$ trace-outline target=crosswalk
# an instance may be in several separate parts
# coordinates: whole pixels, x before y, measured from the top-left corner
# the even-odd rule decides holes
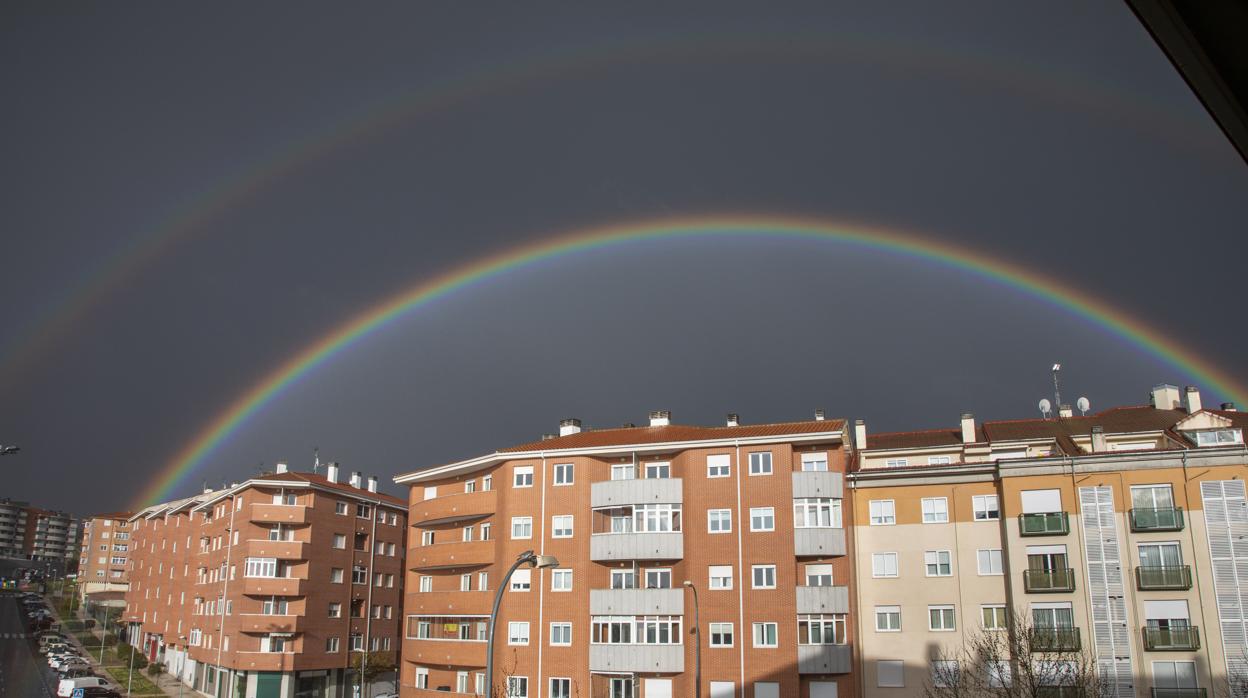
[[[0,633],[0,639],[26,639],[32,636],[25,633]]]

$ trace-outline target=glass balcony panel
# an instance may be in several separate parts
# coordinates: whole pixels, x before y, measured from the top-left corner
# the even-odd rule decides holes
[[[1040,536],[1067,535],[1069,531],[1069,524],[1067,512],[1052,512],[1050,513],[1037,513],[1023,514],[1019,516],[1020,536]]]
[[[1198,628],[1194,626],[1187,627],[1147,627],[1143,629],[1144,643],[1145,649],[1151,651],[1192,651],[1200,648],[1200,642]]]
[[[1169,507],[1138,507],[1130,510],[1130,522],[1132,531],[1137,532],[1160,531],[1178,531],[1184,528],[1183,508]]]
[[[1050,627],[1033,627],[1031,648],[1032,652],[1060,652],[1077,651],[1081,649],[1080,633],[1078,628]]]
[[[1137,589],[1142,590],[1186,590],[1191,588],[1192,582],[1190,566],[1184,565],[1183,566],[1161,567],[1152,567],[1142,566],[1136,568]]]
[[[1074,571],[1070,569],[1055,569],[1051,570],[1024,570],[1024,581],[1025,591],[1029,593],[1043,593],[1072,592],[1075,587]]]

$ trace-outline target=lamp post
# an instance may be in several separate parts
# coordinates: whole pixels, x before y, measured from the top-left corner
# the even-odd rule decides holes
[[[693,592],[694,608],[694,613],[695,657],[695,698],[701,698],[701,656],[699,604],[696,587],[691,581],[687,580],[682,584]]]
[[[503,577],[496,591],[487,629],[487,657],[485,698],[491,698],[493,691],[493,663],[495,628],[499,609],[503,594],[506,590],[510,579],[515,570],[526,564],[533,568],[544,569],[558,566],[559,562],[554,556],[536,555],[532,550],[521,553]]]

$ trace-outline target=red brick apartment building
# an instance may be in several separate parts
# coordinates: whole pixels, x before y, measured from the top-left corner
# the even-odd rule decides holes
[[[364,484],[358,472],[346,483],[338,482],[338,466],[330,465],[325,475],[288,471],[280,464],[276,471],[224,489],[146,508],[133,516],[130,579],[125,617],[129,640],[194,689],[215,696],[235,698],[278,698],[350,695],[354,674],[347,666],[366,649],[391,655],[399,649],[406,515],[403,501],[378,492],[374,476]]]
[[[93,515],[84,521],[78,571],[78,591],[81,602],[92,602],[112,606],[124,606],[124,595],[128,585],[129,550],[132,544],[130,519],[133,512],[114,512]]]
[[[853,519],[843,495],[847,456],[842,419],[742,426],[733,414],[721,428],[671,425],[669,412],[654,412],[646,426],[583,431],[578,420],[564,420],[559,435],[463,461],[399,475],[394,481],[410,486],[410,540],[401,677],[402,698],[481,694],[485,687],[487,625],[493,597],[507,568],[524,550],[558,557],[558,567],[517,571],[503,596],[494,648],[495,694],[523,698],[658,698],[693,695],[700,643],[702,696],[852,698],[851,562],[843,522]]]

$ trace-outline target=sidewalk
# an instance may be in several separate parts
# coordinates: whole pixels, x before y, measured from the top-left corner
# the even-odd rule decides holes
[[[91,628],[82,631],[95,638],[97,642],[84,644],[78,636],[79,631],[64,629],[67,620],[80,622],[87,620],[93,620],[83,614],[81,607],[75,609],[74,617],[68,619],[62,618],[57,597],[48,594],[46,598],[53,613],[64,630],[69,642],[81,649],[96,673],[117,685],[117,689],[122,695],[149,698],[165,698],[172,693],[176,695],[179,683],[165,674],[154,677],[139,669],[134,670],[134,678],[137,683],[141,677],[156,685],[157,691],[139,692],[138,687],[134,693],[127,693],[125,666],[112,663],[102,665],[100,661],[104,632],[97,621]],[[111,655],[115,655],[115,646],[105,646],[104,656],[107,661]],[[114,669],[121,668],[120,679],[105,669],[105,666]]]

